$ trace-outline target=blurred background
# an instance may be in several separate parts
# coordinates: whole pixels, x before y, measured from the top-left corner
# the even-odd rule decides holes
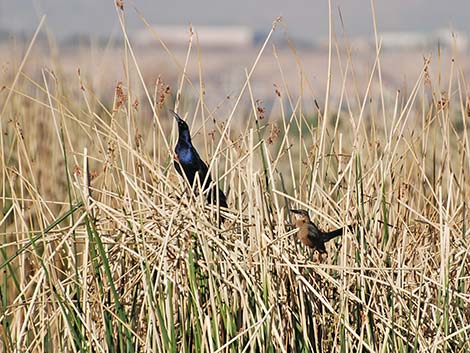
[[[256,98],[262,100],[268,109],[275,97],[273,85],[280,85],[283,79],[279,68],[288,79],[290,94],[302,96],[303,79],[313,94],[324,100],[328,63],[328,37],[329,17],[327,0],[258,1],[244,0],[229,2],[203,0],[195,2],[176,0],[169,2],[142,0],[124,1],[125,27],[145,78],[150,85],[160,79],[173,90],[181,76],[188,46],[190,23],[198,36],[194,44],[202,50],[197,55],[194,49],[188,64],[188,77],[196,82],[202,69],[207,102],[213,107],[236,94],[245,81],[245,70],[251,67],[276,18],[282,16],[282,22],[277,28],[253,76],[253,88]],[[34,50],[41,51],[32,64],[39,68],[50,65],[51,61],[60,65],[62,72],[76,81],[77,68],[104,100],[113,96],[116,82],[124,80],[123,63],[123,36],[114,1],[76,0],[0,0],[0,79],[13,72],[42,16],[47,16]],[[413,85],[421,70],[424,57],[432,59],[433,66],[440,57],[439,74],[445,78],[450,68],[450,59],[459,55],[462,73],[468,72],[470,22],[468,18],[470,4],[469,0],[397,0],[393,1],[377,1],[373,3],[379,40],[381,44],[382,76],[384,86],[393,98],[396,91],[406,92]],[[352,59],[348,69],[357,77],[354,81],[360,92],[365,89],[376,58],[376,49],[371,2],[367,0],[332,0],[333,41],[338,47],[333,49],[334,58],[341,52],[344,60],[333,60],[331,97],[338,97],[343,86],[339,68],[346,65],[345,58]],[[160,38],[168,47],[168,51],[161,45]]]
[[[134,7],[139,9],[149,22],[160,25],[186,25],[191,22],[196,25],[219,25],[246,26],[255,31],[266,31],[276,17],[283,16],[289,28],[291,35],[313,44],[317,40],[328,33],[328,2],[324,0],[293,0],[289,1],[271,0],[263,0],[259,1],[243,0],[228,2],[201,0],[196,2],[176,0],[169,2],[150,0],[123,1],[128,10]],[[47,24],[56,36],[61,39],[80,34],[108,37],[117,24],[114,8],[114,1],[76,0],[65,1],[61,0],[0,0],[0,29],[9,32],[26,33],[34,30],[42,14],[47,14]],[[382,31],[407,31],[419,33],[427,33],[443,28],[450,28],[468,33],[470,29],[468,18],[470,11],[470,2],[466,0],[402,0],[388,1],[380,0],[375,2],[376,19]],[[351,35],[370,35],[372,27],[370,4],[370,0],[332,0],[332,7],[335,14],[341,9],[347,32]],[[144,26],[137,16],[130,16],[127,23],[130,30],[138,30]]]

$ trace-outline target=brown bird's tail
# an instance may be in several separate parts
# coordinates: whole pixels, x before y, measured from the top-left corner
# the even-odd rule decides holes
[[[333,231],[323,233],[323,238],[325,242],[326,242],[338,236],[344,235],[343,234],[346,228],[348,228],[352,233],[354,230],[354,225],[349,225],[346,227],[337,229]]]
[[[323,233],[323,238],[324,242],[326,242],[338,236],[340,236],[342,235],[344,230],[343,228],[340,228],[333,231]]]

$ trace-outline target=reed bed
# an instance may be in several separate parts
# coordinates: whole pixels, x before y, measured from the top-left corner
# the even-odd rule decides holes
[[[178,62],[180,81],[169,90],[163,82],[150,86],[144,80],[120,12],[123,37],[123,65],[126,76],[117,84],[113,101],[105,101],[96,95],[85,73],[78,73],[73,85],[65,81],[54,63],[33,76],[23,66],[34,59],[28,50],[0,94],[0,127],[1,203],[0,352],[249,352],[469,352],[470,327],[469,202],[470,198],[469,91],[457,52],[447,63],[451,73],[445,82],[432,64],[440,57],[426,58],[413,87],[406,93],[386,87],[381,76],[379,36],[372,68],[362,87],[356,81],[353,56],[347,42],[339,42],[330,28],[329,77],[339,78],[342,86],[340,98],[330,98],[331,80],[326,81],[326,97],[316,97],[303,73],[301,60],[292,48],[292,64],[298,66],[302,95],[293,97],[288,91],[293,79],[284,76],[281,62],[279,68],[283,81],[273,88],[274,103],[269,113],[257,98],[252,79],[262,55],[270,55],[270,36],[282,20],[277,20],[244,78],[227,116],[205,103],[203,70],[199,77],[188,77],[184,70],[190,60],[201,60],[195,35],[191,35],[185,62]],[[178,134],[167,109],[175,109],[190,123],[194,142],[210,167],[213,178],[228,195],[229,208],[221,211],[227,220],[219,226],[215,207],[207,205],[202,194],[193,195],[173,167],[173,148]],[[289,208],[306,208],[320,227],[327,230],[354,223],[355,229],[328,245],[328,256],[320,257],[296,241]]]

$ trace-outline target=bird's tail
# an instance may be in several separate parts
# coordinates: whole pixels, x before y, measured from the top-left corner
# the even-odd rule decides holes
[[[327,232],[324,233],[324,240],[325,242],[330,240],[336,237],[343,235],[345,228],[340,228],[333,231]],[[353,231],[354,227],[353,225],[349,225],[346,227],[352,231]]]
[[[342,235],[343,233],[343,228],[340,228],[333,231],[327,232],[324,233],[324,241],[326,242],[334,238]]]
[[[219,206],[221,207],[228,208],[228,207],[225,194],[219,189],[215,186],[214,186],[207,195],[207,201],[213,205],[217,205],[217,201],[219,202]],[[219,228],[222,222],[223,223],[224,223],[226,219],[222,214],[219,214]]]
[[[220,207],[224,207],[226,208],[228,207],[225,194],[224,195],[223,191],[214,186],[211,190],[207,195],[207,199],[209,203],[211,203],[215,205],[217,202],[217,197],[219,202]]]
[[[218,189],[219,199],[219,203],[221,207],[223,207],[228,208],[228,207],[225,194],[223,193],[221,189]]]

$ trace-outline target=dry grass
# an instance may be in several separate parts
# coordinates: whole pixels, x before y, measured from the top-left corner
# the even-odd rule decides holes
[[[229,116],[218,116],[218,110],[205,104],[203,74],[196,78],[184,75],[189,60],[199,60],[195,36],[190,43],[186,62],[180,63],[180,82],[171,95],[164,94],[166,85],[146,86],[130,42],[123,44],[125,79],[117,86],[113,102],[102,102],[80,73],[78,85],[65,85],[59,69],[45,69],[34,78],[20,65],[0,94],[1,233],[1,351],[138,352],[205,352],[209,351],[316,352],[470,352],[469,215],[467,202],[470,198],[469,91],[456,53],[449,65],[451,74],[445,83],[426,60],[410,94],[387,91],[380,77],[380,39],[374,66],[363,90],[359,90],[349,47],[338,49],[332,35],[329,75],[340,76],[343,88],[339,102],[329,98],[330,80],[326,85],[326,99],[320,99],[310,92],[306,75],[301,80],[301,97],[289,94],[290,77],[284,77],[282,64],[278,67],[284,83],[273,89],[276,101],[270,118],[260,119],[263,104],[258,102],[251,78],[269,43],[269,37],[250,67]],[[175,107],[193,124],[193,135],[202,157],[210,162],[214,177],[229,195],[225,224],[217,228],[216,216],[201,196],[188,195],[184,181],[176,175],[172,162],[176,133],[166,110]],[[325,230],[355,222],[356,230],[330,245],[328,258],[319,259],[297,243],[290,227],[289,205],[309,209],[315,221]],[[315,112],[309,109],[313,101],[323,102]],[[293,61],[302,76],[301,60]],[[151,112],[152,120],[143,118],[143,111]],[[241,102],[243,97],[251,102],[249,109]],[[25,51],[24,62],[35,60]],[[195,102],[183,98],[191,95],[198,97]]]

